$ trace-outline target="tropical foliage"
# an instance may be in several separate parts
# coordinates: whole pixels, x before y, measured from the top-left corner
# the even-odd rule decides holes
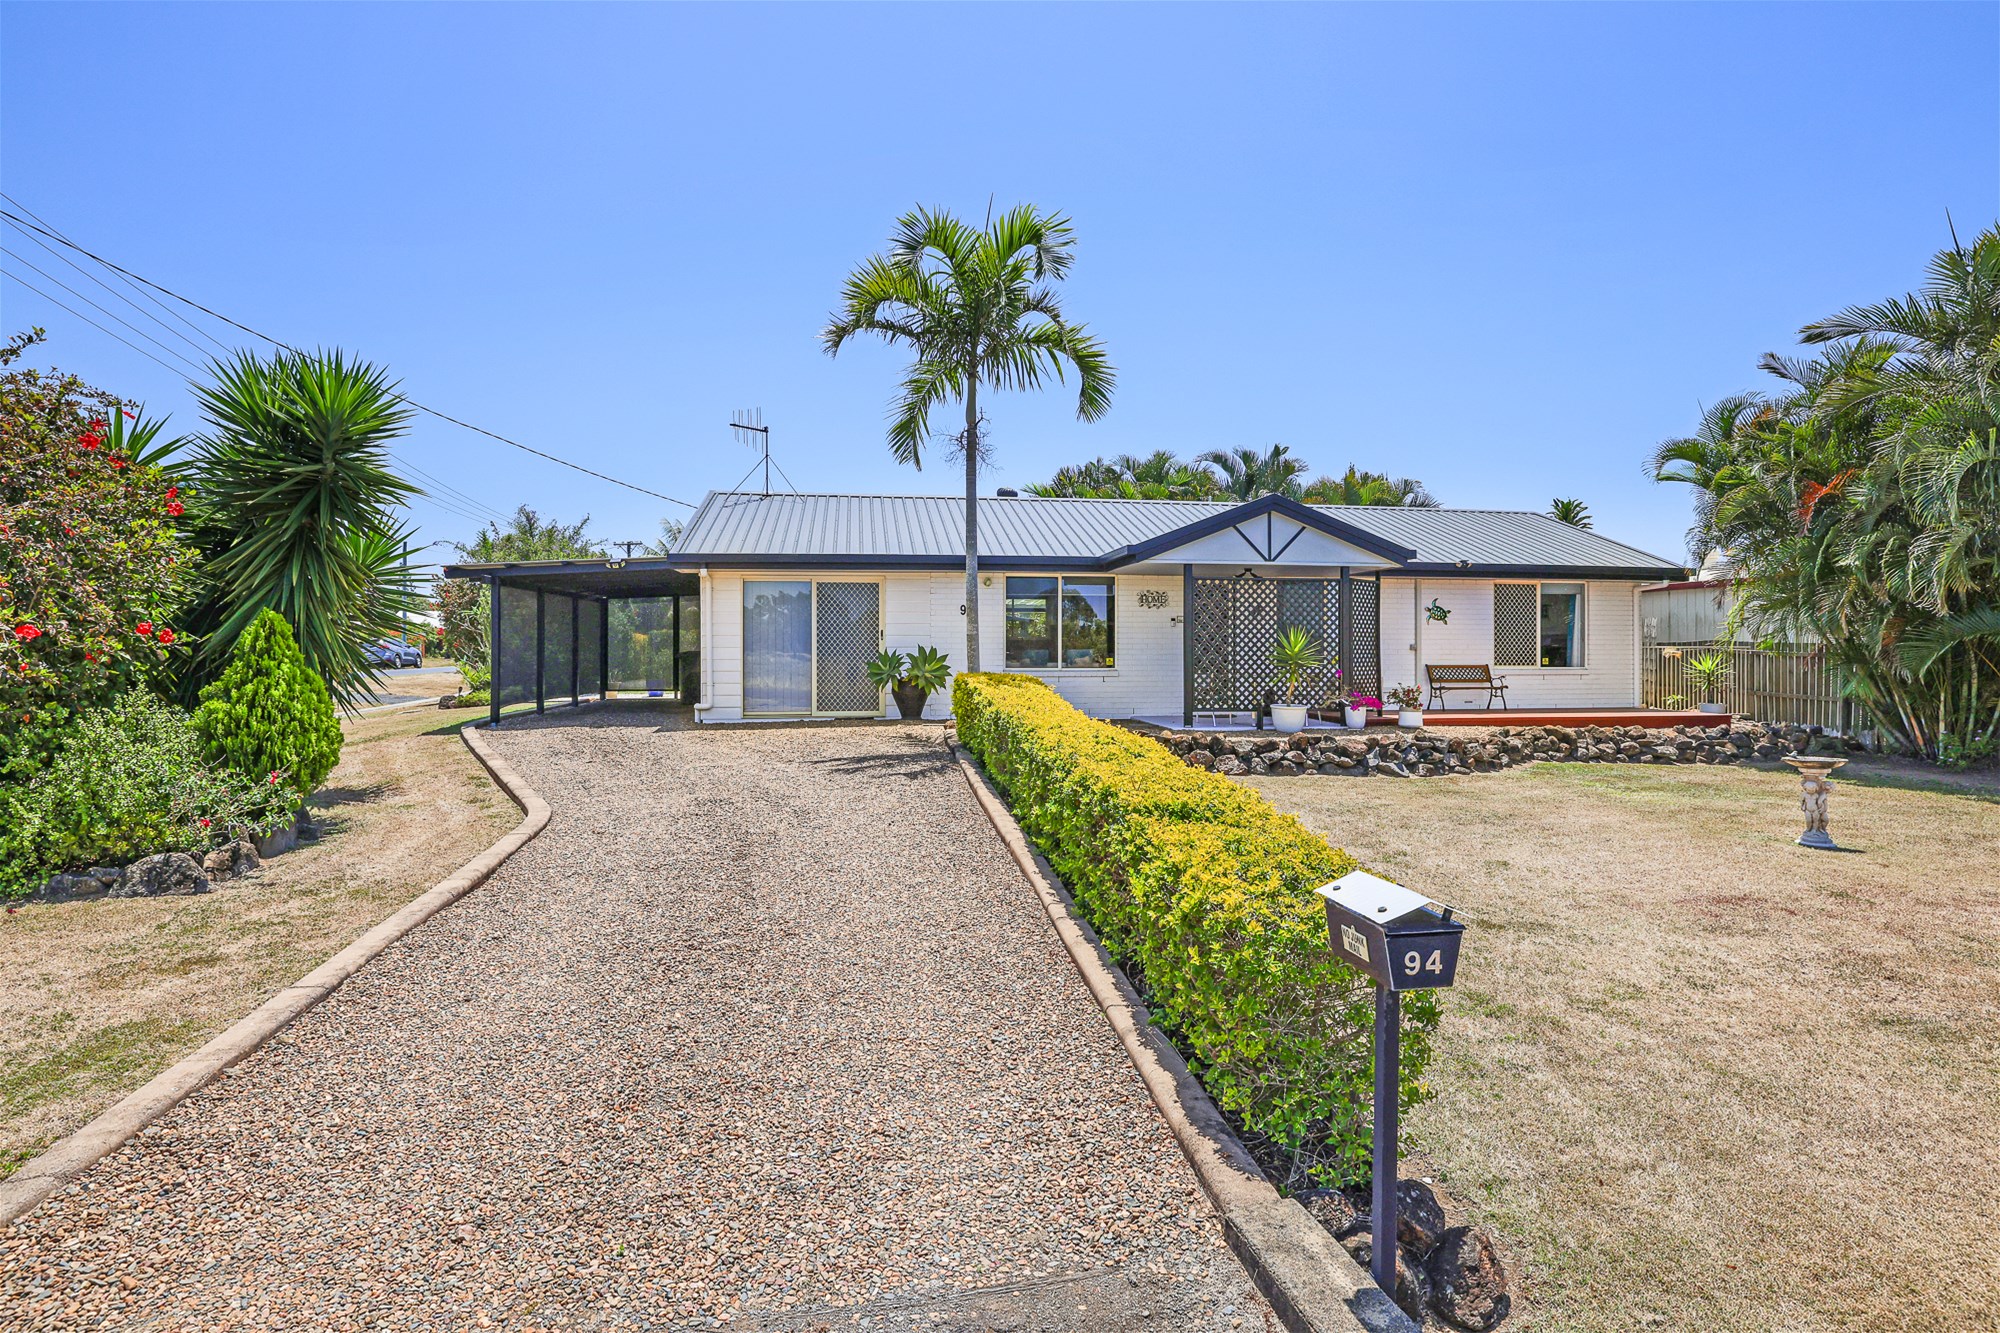
[[[292,793],[301,802],[333,771],[344,741],[328,687],[309,667],[289,625],[278,612],[266,609],[239,635],[225,672],[204,689],[192,723],[211,760],[243,776]]]
[[[1076,373],[1078,418],[1095,421],[1109,410],[1116,374],[1097,338],[1065,318],[1053,285],[1068,273],[1074,261],[1074,233],[1067,219],[1026,205],[1010,210],[980,230],[947,213],[918,209],[900,219],[887,251],[863,262],[844,282],[839,305],[822,332],[823,347],[832,356],[857,335],[870,334],[913,354],[892,409],[887,441],[894,458],[920,468],[932,435],[932,411],[954,402],[963,407],[963,431],[953,436],[965,471],[965,597],[968,670],[979,669],[977,486],[984,445],[980,390],[1033,390]]]
[[[1371,1124],[1373,987],[1327,947],[1325,908],[1315,888],[1357,867],[1355,862],[1242,785],[1185,765],[1152,739],[1086,717],[1037,679],[1016,675],[960,675],[953,696],[959,737],[999,785],[1024,829],[1049,858],[1112,953],[1143,981],[1152,1013],[1173,1036],[1210,1093],[1239,1121],[1291,1185],[1348,1185],[1367,1178]],[[1406,1109],[1430,1095],[1423,1082],[1440,1013],[1436,991],[1404,996],[1400,1104]]]
[[[182,851],[198,856],[227,837],[268,832],[291,819],[290,800],[274,800],[272,785],[209,764],[186,713],[144,689],[133,689],[111,707],[85,710],[64,730],[50,761],[23,785],[0,789],[0,899],[29,892],[51,873],[97,865],[117,865],[157,852]]]
[[[1586,529],[1592,528],[1593,522],[1587,506],[1580,498],[1556,498],[1551,501],[1548,515],[1557,520],[1575,527]]]
[[[1857,306],[1803,328],[1802,341],[1820,350],[1810,357],[1765,356],[1760,364],[1779,387],[1723,399],[1705,413],[1695,434],[1660,444],[1652,460],[1655,477],[1695,488],[1696,512],[1690,550],[1727,549],[1742,583],[1736,614],[1764,634],[1822,641],[1884,738],[1924,756],[1976,753],[2000,728],[2000,406],[2000,227],[1937,253],[1921,291],[1875,305]]]
[[[196,440],[188,467],[199,501],[195,533],[205,558],[203,602],[194,617],[203,637],[180,694],[188,698],[221,671],[238,636],[265,609],[276,609],[293,626],[306,661],[342,704],[355,704],[380,683],[380,670],[363,652],[364,643],[399,634],[406,615],[422,606],[403,553],[408,534],[395,511],[418,490],[391,471],[388,444],[402,432],[411,414],[381,370],[336,351],[259,357],[244,352],[213,366],[215,382],[198,390],[209,432]]]
[[[196,554],[179,530],[189,493],[137,454],[158,431],[116,398],[62,373],[10,368],[26,349],[42,340],[37,329],[0,346],[0,389],[0,711],[0,781],[23,780],[50,759],[64,727],[78,710],[101,706],[187,649],[179,617]]]
[[[546,519],[525,503],[517,508],[505,525],[490,521],[470,543],[455,543],[461,557],[479,563],[596,558],[604,554],[599,542],[588,534],[589,514],[572,524]],[[436,589],[433,607],[439,617],[440,633],[447,654],[472,673],[465,678],[469,690],[478,688],[473,678],[490,670],[488,643],[491,602],[487,587],[477,580],[442,580]],[[663,541],[664,531],[672,521],[663,520]]]
[[[1050,481],[1026,487],[1031,495],[1134,499],[1247,500],[1275,492],[1311,504],[1435,507],[1437,503],[1421,482],[1365,470],[1351,464],[1341,477],[1321,476],[1309,482],[1302,481],[1310,466],[1281,443],[1261,452],[1247,448],[1206,452],[1193,461],[1184,461],[1165,449],[1143,458],[1128,455],[1060,468]]]

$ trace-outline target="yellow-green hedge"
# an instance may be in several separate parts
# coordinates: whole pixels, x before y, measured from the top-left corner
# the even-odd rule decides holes
[[[1319,887],[1357,864],[1246,787],[1187,765],[1149,738],[1087,718],[1038,680],[1021,675],[961,674],[952,689],[959,738],[999,785],[1023,828],[1049,859],[1111,951],[1143,980],[1157,1017],[1175,1034],[1207,1089],[1253,1133],[1312,1165],[1321,1183],[1344,1184],[1367,1177],[1372,1083],[1373,986],[1330,954]],[[1405,998],[1401,1099],[1406,1107],[1420,1100],[1438,1012],[1434,996],[1422,992]]]

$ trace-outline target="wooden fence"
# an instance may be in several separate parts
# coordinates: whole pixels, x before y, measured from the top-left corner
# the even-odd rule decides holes
[[[1839,671],[1826,661],[1824,649],[1817,645],[1784,645],[1772,648],[1726,643],[1646,643],[1642,669],[1642,704],[1651,707],[1671,707],[1669,699],[1678,695],[1684,708],[1703,702],[1690,681],[1687,662],[1709,653],[1720,653],[1731,661],[1731,674],[1719,693],[1731,712],[1757,721],[1815,727],[1850,735],[1859,724],[1859,709],[1842,697]]]

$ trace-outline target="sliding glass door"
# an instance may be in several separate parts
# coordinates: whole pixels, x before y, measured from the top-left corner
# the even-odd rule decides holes
[[[744,638],[743,711],[747,716],[874,715],[881,711],[881,691],[866,678],[867,663],[881,650],[881,584],[876,581],[745,580],[743,587]]]

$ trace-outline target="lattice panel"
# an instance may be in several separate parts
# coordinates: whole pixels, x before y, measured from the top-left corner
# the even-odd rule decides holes
[[[822,582],[815,584],[815,712],[873,714],[881,710],[881,691],[867,678],[866,666],[880,650],[880,586],[874,583]]]
[[[1349,662],[1345,667],[1345,683],[1352,692],[1380,698],[1382,690],[1379,637],[1379,580],[1372,578],[1350,580],[1352,606],[1349,618]]]
[[[1522,667],[1539,665],[1539,585],[1528,583],[1496,583],[1493,588],[1494,603],[1493,630],[1493,665]]]
[[[1194,659],[1194,707],[1204,710],[1248,711],[1261,707],[1272,690],[1282,698],[1283,683],[1272,657],[1281,630],[1297,625],[1320,639],[1328,664],[1300,684],[1298,701],[1315,706],[1323,704],[1331,682],[1331,668],[1339,643],[1339,583],[1333,580],[1265,579],[1249,575],[1223,579],[1196,579],[1190,625]]]

